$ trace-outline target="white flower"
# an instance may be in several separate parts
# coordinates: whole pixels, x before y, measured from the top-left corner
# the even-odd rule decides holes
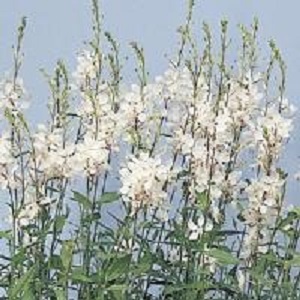
[[[35,187],[34,186],[30,186],[26,188],[24,198],[24,202],[17,216],[17,221],[19,226],[22,227],[27,226],[36,220],[37,217],[42,207],[49,206],[54,203],[56,199],[51,199],[50,197],[41,195],[42,196],[37,196],[37,192]]]
[[[169,177],[169,168],[161,164],[160,158],[151,158],[147,153],[141,153],[138,158],[131,156],[128,158],[127,165],[120,170],[122,186],[120,191],[123,196],[123,200],[130,203],[132,205],[133,213],[143,206],[155,208],[162,210],[166,209],[166,200],[167,194],[163,187],[166,181]]]
[[[245,220],[245,224],[248,224],[247,233],[245,237],[243,253],[246,258],[250,258],[253,252],[265,253],[268,249],[269,238],[268,227],[277,217],[279,202],[283,192],[282,188],[285,182],[277,172],[273,172],[269,175],[263,175],[259,178],[252,181],[250,185],[244,190],[248,196],[249,202],[248,206],[243,213]]]
[[[251,224],[257,224],[257,218],[262,218],[263,216],[267,219],[276,213],[276,209],[278,205],[278,200],[282,192],[282,188],[284,184],[284,181],[276,171],[269,176],[263,176],[257,180],[253,180],[249,186],[245,190],[249,198],[249,206],[245,214],[246,219],[246,223]]]
[[[184,154],[190,154],[194,145],[195,142],[191,134],[185,134],[178,138],[180,141],[183,155]]]
[[[23,241],[22,241],[24,246],[28,247],[36,243],[38,239],[38,237],[36,236],[32,236],[26,231],[24,231],[23,234]]]
[[[96,76],[96,75],[99,70],[99,62],[96,56],[94,56],[91,52],[87,50],[84,50],[78,55],[77,60],[77,66],[76,70],[73,74],[73,76],[80,87],[85,85],[87,80],[93,80]]]
[[[109,154],[109,150],[107,149],[105,141],[96,139],[91,136],[86,135],[83,142],[79,143],[75,146],[75,151],[74,155],[70,159],[70,164],[74,166],[74,171],[79,174],[82,173],[87,176],[99,174],[107,168],[107,162]]]
[[[0,185],[2,186],[2,190],[3,189],[9,188],[7,187],[13,188],[17,187],[17,183],[16,178],[14,175],[18,168],[17,162],[14,157],[14,154],[12,145],[11,141],[9,137],[9,134],[4,132],[0,138]]]
[[[7,78],[7,79],[0,81],[0,108],[2,108],[5,112],[5,109],[9,109],[13,114],[20,112],[25,109],[28,108],[29,105],[27,93],[24,87],[23,79],[17,78],[14,83],[13,80]]]
[[[79,167],[72,163],[74,151],[74,145],[67,143],[63,143],[63,137],[61,129],[57,128],[49,132],[47,128],[43,125],[39,125],[37,133],[33,137],[33,142],[34,150],[32,153],[33,156],[32,161],[32,169],[38,168],[38,170],[43,172],[47,179],[55,176],[64,177],[68,177],[72,176],[74,172],[74,168]]]
[[[278,102],[280,103],[282,112],[290,116],[294,115],[297,109],[296,108],[293,104],[290,104],[288,99],[286,98],[281,99],[283,100],[279,99]]]

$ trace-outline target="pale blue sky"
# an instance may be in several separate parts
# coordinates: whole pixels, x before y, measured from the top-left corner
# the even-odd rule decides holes
[[[28,16],[28,25],[24,43],[25,59],[22,75],[25,79],[25,83],[32,96],[32,103],[30,112],[36,121],[43,121],[45,106],[47,99],[47,87],[39,70],[42,67],[51,72],[58,58],[65,60],[70,67],[74,69],[76,51],[83,47],[83,41],[88,39],[90,34],[90,0],[2,0],[0,8],[0,74],[9,69],[12,55],[11,47],[14,42],[16,29],[22,16]],[[274,38],[281,49],[288,66],[288,96],[300,109],[300,19],[299,15],[300,7],[300,1],[296,0],[196,0],[197,8],[195,16],[198,21],[207,21],[212,27],[217,38],[218,24],[221,18],[225,17],[229,20],[231,36],[234,44],[238,41],[236,26],[239,23],[250,24],[255,15],[260,19],[260,33],[261,47],[266,48],[268,39]],[[177,41],[176,28],[183,22],[185,10],[185,0],[102,0],[102,7],[105,17],[105,28],[113,33],[121,43],[123,50],[133,39],[145,47],[148,63],[148,69],[152,75],[158,74],[163,71],[166,66],[167,62],[163,55],[171,52]],[[285,160],[286,167],[293,173],[300,164],[300,134],[300,126],[297,126],[293,140],[288,148],[288,155]],[[295,196],[296,190],[294,184],[290,189]]]
[[[1,1],[0,14],[0,72],[5,71],[10,67],[11,47],[14,41],[16,28],[22,15],[28,16],[28,26],[25,41],[25,61],[23,71],[27,86],[34,92],[34,100],[42,104],[42,99],[37,100],[36,98],[45,97],[45,88],[38,70],[41,66],[50,71],[58,58],[65,59],[72,68],[74,64],[76,51],[83,47],[82,42],[88,39],[90,32],[90,0],[53,0],[49,1],[31,0],[8,0]],[[249,24],[254,16],[258,16],[260,21],[260,35],[262,42],[274,37],[282,51],[289,67],[288,78],[288,95],[293,98],[300,94],[298,89],[297,78],[300,73],[300,30],[300,20],[299,16],[300,2],[296,0],[251,0],[196,0],[197,5],[196,20],[205,20],[211,24],[216,36],[218,32],[218,21],[225,16],[230,22],[231,35],[234,42],[238,40],[236,25],[240,23]],[[186,0],[102,0],[102,6],[105,17],[105,27],[115,35],[121,43],[123,48],[127,47],[128,42],[135,40],[140,42],[145,48],[149,65],[149,69],[152,74],[156,74],[162,71],[166,64],[163,53],[172,53],[171,48],[175,46],[177,41],[176,28],[183,22]],[[261,43],[262,48],[267,46]]]

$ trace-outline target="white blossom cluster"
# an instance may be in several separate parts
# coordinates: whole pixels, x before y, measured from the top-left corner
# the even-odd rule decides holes
[[[145,205],[154,208],[158,208],[162,218],[165,219],[165,215],[167,212],[166,201],[167,193],[164,189],[164,186],[167,180],[170,179],[169,169],[161,163],[160,158],[151,158],[147,153],[141,153],[139,158],[130,155],[126,166],[120,170],[121,180],[123,184],[120,191],[123,196],[123,200],[131,204],[133,212],[135,212]]]
[[[277,215],[280,208],[280,204],[284,182],[284,181],[277,173],[272,176],[268,176],[264,175],[258,179],[252,181],[250,185],[245,189],[248,196],[249,202],[248,208],[244,212],[245,222],[249,227],[248,235],[245,241],[244,256],[249,257],[254,252],[258,251],[263,253],[267,251],[268,237],[268,225],[272,226],[272,222]]]
[[[8,189],[6,188],[15,186],[14,172],[15,166],[15,162],[12,150],[11,143],[9,136],[6,132],[1,136],[0,141],[0,184],[3,189]]]
[[[169,135],[161,144],[157,141],[157,147],[166,153],[166,157],[182,158],[181,169],[189,173],[188,183],[191,203],[196,203],[197,194],[205,193],[209,195],[210,205],[209,209],[214,222],[219,222],[224,218],[222,208],[228,203],[237,204],[241,198],[243,210],[244,222],[248,229],[246,233],[244,255],[251,256],[253,248],[259,247],[255,250],[265,251],[264,246],[268,240],[268,228],[277,212],[285,181],[277,171],[277,164],[285,143],[288,139],[292,130],[292,117],[294,109],[286,99],[278,98],[270,102],[264,94],[262,75],[251,76],[250,73],[242,79],[233,78],[228,81],[221,95],[211,89],[201,75],[197,80],[197,86],[196,90],[191,74],[187,68],[180,70],[172,68],[150,85],[153,93],[146,96],[139,94],[137,87],[133,87],[135,92],[126,96],[131,99],[132,110],[127,109],[132,121],[137,120],[139,126],[144,127],[149,126],[148,133],[154,128],[145,121],[151,118],[149,106],[164,107],[161,117],[163,121],[162,131]],[[123,169],[121,179],[123,185],[122,194],[126,201],[141,203],[140,193],[132,194],[133,186],[135,190],[143,191],[143,183],[147,182],[140,173],[148,168],[144,165],[141,169],[133,165],[126,169],[125,177]],[[190,239],[194,240],[201,237],[202,232],[211,229],[200,220],[196,224],[189,220]],[[161,206],[160,191],[156,191],[159,204],[147,197],[142,198],[151,201],[151,205]],[[247,201],[246,207],[243,202],[245,194]],[[140,170],[134,173],[133,168]],[[162,188],[156,183],[156,187]]]
[[[76,70],[73,74],[76,84],[80,89],[84,89],[96,76],[99,71],[99,61],[98,56],[93,54],[91,51],[87,50],[82,50],[77,57],[77,66]]]
[[[17,78],[14,80],[7,78],[6,78],[0,81],[0,107],[4,112],[7,108],[12,114],[16,114],[27,108],[29,105],[27,92],[26,92],[23,81],[22,79]]]
[[[276,213],[285,181],[276,170],[282,149],[292,130],[292,114],[294,109],[287,100],[280,98],[270,101],[264,93],[261,74],[251,77],[250,73],[242,78],[233,76],[221,86],[209,82],[204,74],[197,75],[186,67],[171,67],[161,76],[157,77],[155,81],[142,86],[132,85],[130,89],[114,93],[111,86],[98,80],[101,57],[84,50],[78,57],[78,64],[74,76],[74,95],[80,101],[72,113],[78,117],[80,125],[75,138],[60,127],[39,125],[35,133],[24,141],[12,142],[8,133],[3,134],[0,140],[0,183],[6,189],[22,183],[25,188],[38,185],[38,191],[49,180],[56,178],[63,179],[71,179],[76,176],[84,176],[91,178],[103,175],[110,167],[110,161],[114,159],[116,175],[120,179],[122,200],[130,207],[133,214],[145,208],[160,216],[165,221],[168,217],[168,208],[175,203],[169,190],[178,191],[180,204],[187,200],[191,206],[197,206],[197,195],[205,193],[208,198],[208,209],[209,219],[201,217],[194,223],[191,218],[188,222],[189,236],[191,240],[201,239],[203,233],[213,229],[213,224],[222,222],[226,216],[225,206],[230,203],[236,204],[240,202],[247,229],[245,256],[250,255],[249,249],[255,244],[260,231],[266,230],[272,216]],[[21,80],[14,82],[4,79],[0,84],[0,106],[3,111],[7,108],[18,112],[23,108],[22,99],[26,93]],[[30,205],[23,204],[23,211],[19,215],[20,223],[25,224],[37,214],[38,208],[31,200]],[[23,172],[19,159],[15,153],[18,148],[27,148],[29,154],[23,159],[28,160],[29,172]],[[246,204],[241,200],[244,196],[247,200]]]

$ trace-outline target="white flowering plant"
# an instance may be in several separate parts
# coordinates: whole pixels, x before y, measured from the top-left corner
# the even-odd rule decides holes
[[[180,47],[169,60],[169,66],[163,74],[153,79],[148,74],[143,48],[136,43],[130,43],[136,62],[136,83],[129,86],[122,74],[124,61],[118,42],[104,30],[97,0],[92,0],[93,35],[89,44],[78,54],[75,72],[70,72],[63,61],[58,61],[53,75],[43,71],[50,89],[49,118],[44,124],[32,125],[26,116],[29,97],[19,73],[23,61],[22,46],[26,24],[24,17],[18,30],[12,70],[0,80],[1,135],[0,140],[0,180],[3,218],[0,222],[0,287],[1,299],[45,299],[49,300],[76,299],[166,299],[283,300],[300,298],[300,254],[299,249],[300,207],[288,207],[285,194],[289,176],[282,166],[281,156],[292,133],[295,109],[285,96],[286,65],[274,41],[270,41],[270,57],[268,62],[261,60],[257,44],[258,24],[256,18],[250,27],[240,26],[241,44],[235,61],[231,64],[228,57],[232,48],[228,34],[228,21],[221,20],[220,48],[207,24],[203,23],[203,41],[195,38],[192,24],[194,2],[190,0],[185,24],[180,27]]]

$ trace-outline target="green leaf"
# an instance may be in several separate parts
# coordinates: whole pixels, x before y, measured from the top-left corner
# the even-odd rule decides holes
[[[85,209],[90,209],[92,208],[92,204],[89,198],[82,194],[78,192],[74,191],[73,192],[73,196],[75,197],[71,199],[81,205]]]
[[[220,249],[212,248],[214,249],[210,249],[207,251],[207,255],[216,259],[219,264],[224,265],[228,265],[235,264],[239,263],[239,259],[238,259],[235,257],[228,251]]]
[[[65,297],[65,293],[63,289],[61,288],[59,288],[54,291],[56,296],[56,300],[66,300]]]
[[[125,290],[127,286],[122,284],[117,284],[113,285],[107,288],[108,291],[123,291]]]
[[[57,231],[60,232],[62,231],[65,225],[67,218],[64,216],[57,216],[54,221],[54,225]]]
[[[9,293],[9,299],[13,299],[12,300],[16,299],[18,295],[20,292],[24,292],[25,294],[29,293],[27,292],[30,288],[30,284],[33,277],[35,273],[35,266],[32,266],[30,269],[19,278],[16,281]]]
[[[99,202],[101,204],[108,204],[114,202],[118,200],[120,196],[119,193],[115,192],[108,192],[106,193],[105,193],[100,197]]]
[[[24,292],[24,295],[22,296],[22,300],[31,300],[35,298],[33,291],[34,290],[28,289]]]
[[[68,241],[64,241],[62,246],[61,257],[63,266],[66,272],[65,272],[66,274],[69,270],[71,266],[73,254],[73,250],[75,245],[74,241],[70,240],[66,240]]]
[[[106,289],[107,291],[112,292],[113,295],[115,299],[123,299],[124,297],[124,293],[126,290],[126,289],[128,286],[124,284],[116,284],[112,285]]]
[[[112,281],[116,279],[121,278],[128,272],[128,270],[131,260],[131,254],[127,254],[120,257],[113,258],[113,260],[111,264],[108,267],[105,273],[106,273],[106,280],[108,281]]]
[[[296,207],[292,209],[289,213],[293,213],[297,215],[298,218],[300,218],[300,207]]]
[[[152,256],[148,251],[140,260],[138,263],[132,266],[132,272],[135,276],[139,276],[148,273],[150,269],[151,271],[152,265]]]
[[[7,231],[0,231],[0,239],[10,239],[11,237],[11,231],[9,230]]]
[[[23,265],[23,263],[26,258],[25,254],[26,252],[25,248],[19,247],[18,251],[19,252],[15,254],[11,259],[12,265],[14,266]]]
[[[50,269],[58,270],[62,270],[63,268],[63,266],[61,256],[55,254],[53,255],[49,258],[48,264]]]
[[[206,191],[205,191],[201,193],[197,193],[197,203],[202,211],[208,210],[207,209],[209,206],[209,198]]]
[[[90,278],[86,276],[83,268],[79,267],[76,267],[72,269],[72,272],[71,277],[75,284],[76,283],[93,283],[94,281]]]
[[[284,264],[286,268],[291,267],[299,267],[300,265],[300,255],[298,254],[294,254],[293,258],[290,260],[286,260],[284,263]]]
[[[274,287],[275,282],[276,281],[267,277],[266,276],[264,272],[265,264],[263,267],[259,266],[256,270],[256,268],[251,270],[250,268],[249,272],[250,274],[253,279],[253,281],[260,284],[261,285],[263,285],[268,288]]]
[[[261,255],[261,259],[271,263],[273,262],[275,263],[279,263],[281,262],[281,258],[277,257],[275,253],[273,251],[269,251],[268,253]],[[265,262],[262,263],[265,265]]]

